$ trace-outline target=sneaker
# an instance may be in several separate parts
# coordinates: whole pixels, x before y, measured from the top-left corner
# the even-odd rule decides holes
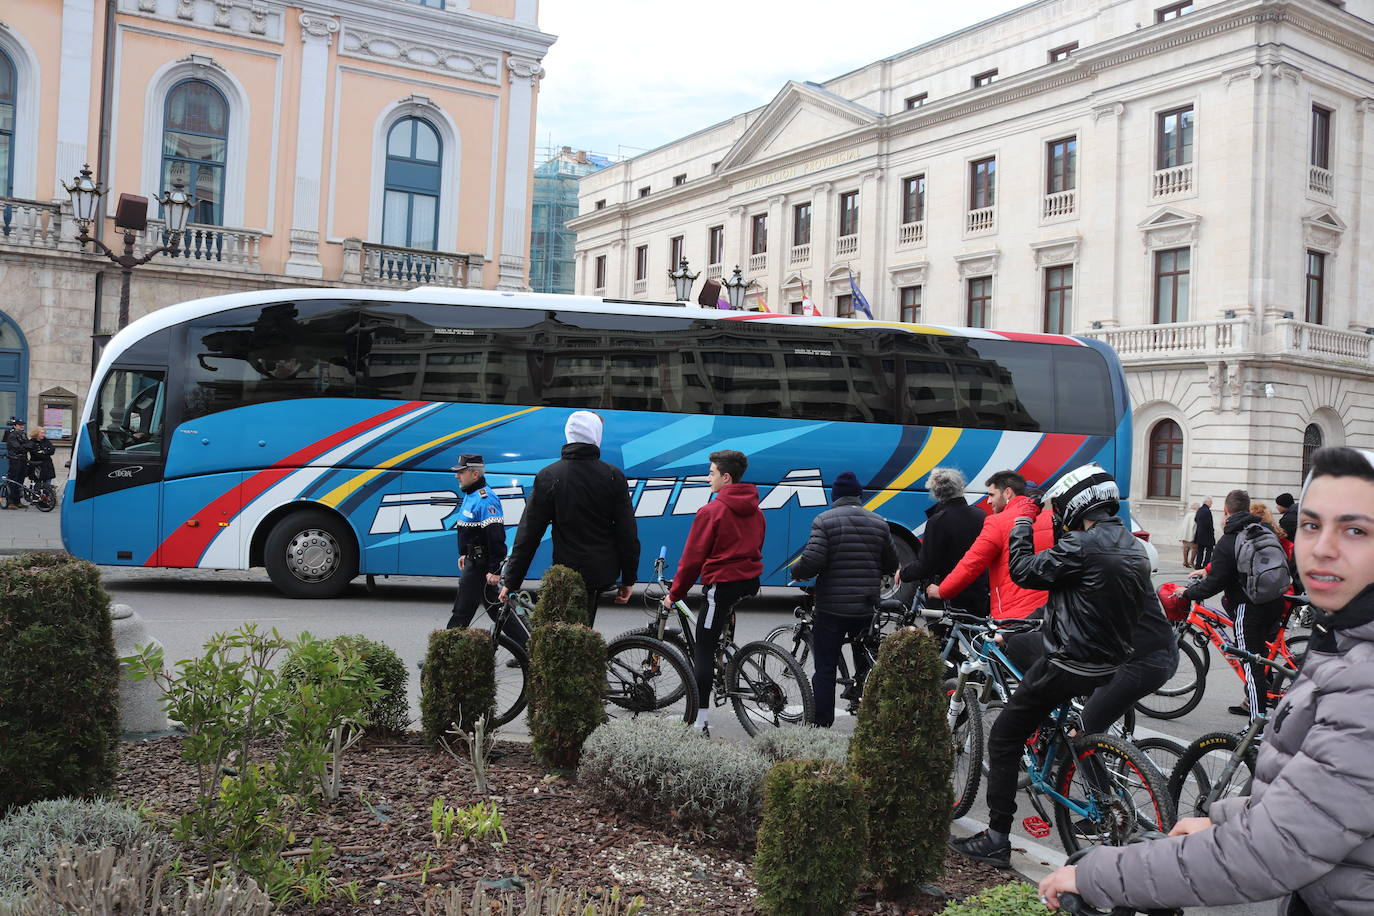
[[[972,860],[1003,868],[1010,868],[1010,855],[1011,849],[1009,841],[999,844],[992,839],[986,830],[965,838],[949,840],[949,847],[954,851]]]
[[[1235,715],[1249,717],[1250,715],[1250,710],[1248,702],[1235,704],[1226,708],[1228,712]]]

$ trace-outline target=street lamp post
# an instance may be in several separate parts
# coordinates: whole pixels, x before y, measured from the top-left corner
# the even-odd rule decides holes
[[[688,259],[682,256],[678,269],[668,271],[669,278],[673,280],[675,287],[675,301],[686,301],[690,299],[692,283],[699,277],[699,272],[688,272]]]
[[[147,199],[130,195],[121,195],[121,204],[115,227],[123,229],[124,249],[123,254],[117,254],[101,241],[90,235],[91,226],[98,217],[99,201],[105,190],[94,178],[87,164],[72,184],[63,184],[71,199],[74,218],[79,230],[76,241],[83,246],[90,242],[110,260],[120,266],[122,275],[118,322],[118,329],[124,328],[129,321],[131,276],[133,269],[146,263],[159,254],[166,252],[178,256],[181,238],[194,205],[194,199],[187,194],[181,181],[174,181],[172,189],[164,192],[159,201],[166,215],[166,228],[169,238],[167,243],[147,252],[140,257],[134,255],[135,231],[146,226]],[[141,201],[141,214],[136,209],[132,221],[126,212],[126,199],[136,207]]]
[[[738,311],[743,309],[745,294],[747,287],[752,285],[752,281],[747,281],[743,279],[740,267],[736,265],[730,278],[721,284],[725,289],[731,309]]]

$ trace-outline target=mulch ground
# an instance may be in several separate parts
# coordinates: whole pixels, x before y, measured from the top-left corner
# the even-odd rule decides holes
[[[296,832],[303,847],[316,837],[335,848],[328,867],[339,882],[360,881],[365,894],[358,904],[342,900],[291,909],[294,913],[400,916],[423,913],[426,899],[447,887],[471,888],[480,880],[539,877],[567,887],[604,888],[619,884],[628,895],[643,895],[648,914],[755,913],[750,854],[702,839],[656,829],[603,806],[568,773],[551,773],[533,759],[526,744],[498,742],[489,769],[490,796],[477,797],[468,765],[422,744],[415,735],[399,743],[355,747],[345,759],[344,791],[336,805],[305,815]],[[190,808],[195,794],[194,768],[180,759],[180,738],[171,737],[124,745],[118,781],[119,796],[130,805],[144,804],[169,821]],[[494,799],[509,841],[499,846],[474,841],[437,846],[431,830],[431,805],[441,796],[451,808]],[[1009,874],[950,855],[938,889],[951,899],[1012,879]],[[855,907],[858,913],[933,914],[944,906],[943,896],[922,895],[899,906],[883,906],[864,888]]]

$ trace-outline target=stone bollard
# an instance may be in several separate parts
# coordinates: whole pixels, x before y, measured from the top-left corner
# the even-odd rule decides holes
[[[169,728],[169,722],[163,707],[161,690],[152,680],[134,681],[126,676],[127,665],[121,664],[121,676],[119,692],[122,730],[127,736],[166,732]],[[111,611],[116,652],[119,657],[132,655],[138,647],[150,643],[160,646],[158,641],[149,637],[144,620],[126,604],[115,604]]]

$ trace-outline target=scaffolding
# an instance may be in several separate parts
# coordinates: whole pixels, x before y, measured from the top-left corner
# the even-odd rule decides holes
[[[533,292],[572,293],[574,288],[576,234],[567,228],[567,222],[578,214],[578,182],[580,178],[613,163],[613,158],[563,147],[557,148],[543,148],[536,151],[541,164],[534,171],[534,183],[530,256],[530,284]]]

